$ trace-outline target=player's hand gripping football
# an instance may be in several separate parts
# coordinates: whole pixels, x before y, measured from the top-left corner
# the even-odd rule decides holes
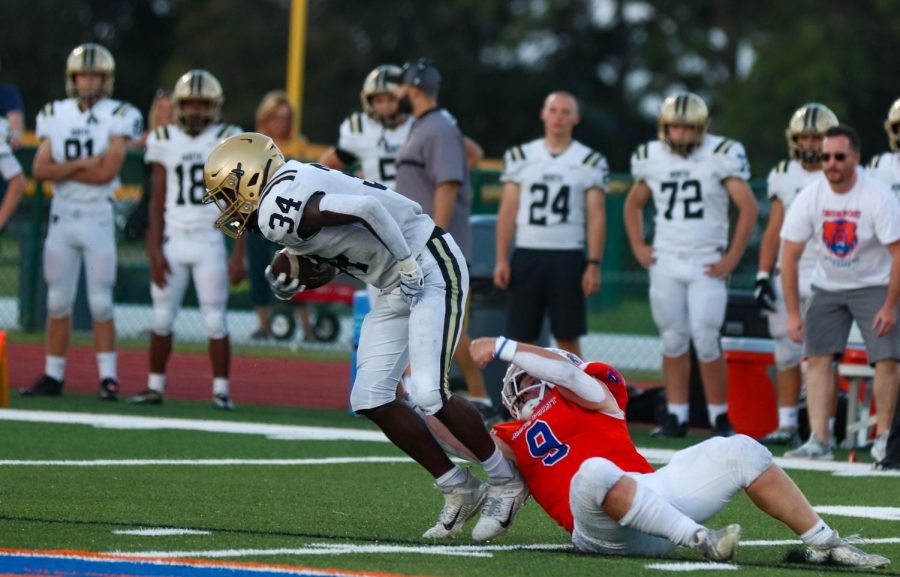
[[[272,290],[273,294],[281,300],[290,300],[296,294],[302,290],[300,286],[300,279],[295,277],[291,278],[286,272],[282,272],[276,276],[272,273],[272,265],[270,264],[265,270],[265,277]]]
[[[424,287],[424,277],[421,269],[415,257],[411,256],[399,262],[400,288],[403,297],[412,309],[421,297],[421,293]]]

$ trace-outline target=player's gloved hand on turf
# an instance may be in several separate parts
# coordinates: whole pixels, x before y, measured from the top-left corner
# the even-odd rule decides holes
[[[273,275],[270,264],[265,270],[265,277],[275,296],[281,300],[290,300],[296,294],[302,290],[300,286],[300,279],[296,278],[290,279],[286,273],[280,273],[277,277]]]
[[[404,298],[411,308],[416,304],[421,297],[421,293],[424,287],[424,277],[421,269],[415,257],[411,256],[399,262],[400,282],[400,290]]]
[[[776,296],[768,273],[764,272],[760,272],[757,274],[754,291],[754,297],[757,305],[760,309],[775,312],[775,306]]]

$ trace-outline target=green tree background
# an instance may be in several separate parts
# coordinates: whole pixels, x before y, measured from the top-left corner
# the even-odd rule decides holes
[[[900,94],[895,54],[900,53],[900,3],[894,0],[814,1],[652,0],[455,0],[429,4],[410,0],[309,0],[303,132],[313,142],[332,143],[342,118],[359,107],[359,88],[366,73],[377,64],[425,56],[433,58],[445,76],[440,98],[490,156],[499,157],[507,146],[536,137],[541,131],[538,112],[545,94],[563,88],[580,97],[583,121],[575,136],[608,155],[613,171],[627,173],[629,157],[636,144],[655,137],[655,110],[664,95],[682,87],[698,92],[710,103],[714,131],[745,142],[757,178],[786,154],[784,128],[791,111],[806,101],[824,102],[862,134],[865,158],[888,147],[881,124],[888,108]],[[117,58],[116,96],[132,102],[146,112],[156,87],[171,86],[180,74],[191,67],[206,67],[220,78],[226,90],[225,116],[230,120],[252,129],[256,104],[266,91],[284,86],[290,1],[284,0],[5,0],[0,7],[0,20],[6,24],[0,46],[0,80],[18,83],[26,100],[28,124],[32,127],[37,110],[47,101],[64,97],[63,70],[67,51],[82,41],[97,41],[108,46]]]

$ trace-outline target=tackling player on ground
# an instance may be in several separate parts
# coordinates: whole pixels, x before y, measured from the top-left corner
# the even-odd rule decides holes
[[[500,337],[476,339],[471,348],[473,358],[483,366],[495,358],[510,363],[504,381],[503,402],[517,421],[494,426],[495,441],[508,456],[514,457],[536,501],[561,526],[571,533],[576,551],[607,555],[664,556],[680,545],[699,551],[711,561],[731,561],[740,537],[740,525],[730,525],[714,532],[702,524],[720,512],[741,489],[759,509],[786,524],[807,545],[806,560],[855,567],[880,568],[891,564],[887,558],[859,550],[837,534],[814,511],[798,487],[773,460],[770,451],[746,435],[710,439],[676,453],[668,464],[655,472],[635,448],[625,420],[627,397],[625,380],[617,370],[603,362],[585,362],[570,353],[556,349],[546,349]]]

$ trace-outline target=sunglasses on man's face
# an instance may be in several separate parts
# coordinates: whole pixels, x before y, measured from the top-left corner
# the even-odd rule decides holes
[[[834,154],[830,153],[822,153],[818,156],[821,162],[829,162],[833,157],[836,162],[844,162],[848,155],[847,153],[839,152]]]

